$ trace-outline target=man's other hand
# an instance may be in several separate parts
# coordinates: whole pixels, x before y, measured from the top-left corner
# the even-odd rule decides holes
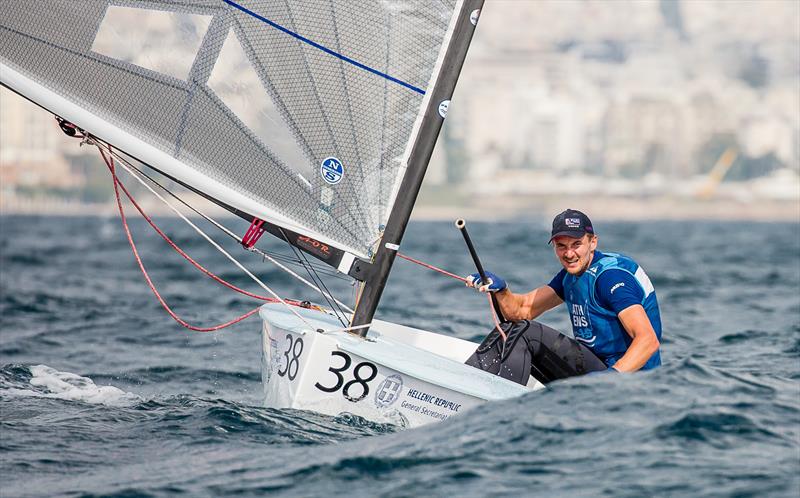
[[[498,276],[488,271],[485,274],[488,282],[484,282],[477,272],[466,277],[466,285],[477,289],[481,292],[490,292],[492,293],[504,290],[507,288],[506,282]]]

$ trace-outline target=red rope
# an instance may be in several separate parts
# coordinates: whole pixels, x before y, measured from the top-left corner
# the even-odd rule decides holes
[[[463,282],[467,282],[466,278],[459,276],[445,270],[438,268],[434,266],[415,259],[405,255],[397,251],[397,256],[401,258],[435,271],[450,277],[454,278]]]
[[[144,276],[149,287],[156,297],[162,306],[173,319],[187,329],[198,332],[212,332],[225,328],[241,321],[255,314],[259,309],[258,307],[240,316],[222,324],[211,327],[197,327],[191,325],[176,315],[157,290],[149,276],[144,266],[130,231],[122,204],[119,192],[120,187],[130,199],[130,195],[119,180],[116,174],[113,157],[109,155],[112,147],[108,146],[109,152],[108,158],[102,150],[99,150],[104,161],[111,172],[114,184],[114,190],[117,204],[124,230],[135,257],[138,265]],[[199,268],[210,276],[214,275],[199,265],[175,245],[152,223],[151,224],[171,245]],[[141,209],[137,206],[140,212],[145,216]],[[218,281],[225,283],[225,282],[217,277]],[[136,206],[135,201],[131,200]],[[274,298],[268,298],[276,301]]]
[[[117,176],[111,151],[111,146],[107,145],[109,152],[109,156],[100,148],[100,154],[112,174],[115,195],[123,227],[135,257],[149,287],[164,308],[174,320],[189,330],[200,332],[210,332],[222,329],[239,322],[255,314],[259,309],[258,307],[236,318],[217,326],[204,328],[192,326],[176,315],[156,289],[145,268],[132,237],[124,211],[119,193],[120,188],[132,204],[153,229],[177,252],[199,270],[219,283],[241,294],[268,302],[278,302],[275,298],[254,294],[229,283],[198,263],[171,240],[154,222],[150,216],[146,214]],[[463,282],[468,280],[465,278],[398,252],[396,256]],[[501,328],[491,300],[491,296],[487,294],[493,319],[497,330],[505,342],[506,335]],[[300,305],[299,302],[286,300],[289,304]]]
[[[506,341],[507,337],[505,333],[502,329],[499,322],[496,312],[494,308],[494,303],[492,302],[492,298],[491,294],[487,292],[487,298],[489,302],[489,305],[494,322],[496,328],[502,338],[504,343]]]
[[[119,186],[133,205],[148,223],[171,247],[188,261],[196,268],[201,271],[214,280],[223,285],[235,291],[247,296],[268,302],[277,302],[278,300],[273,297],[261,296],[242,289],[226,281],[201,265],[178,246],[157,226],[150,216],[146,214],[120,180],[116,177]]]
[[[401,258],[450,277],[454,278],[463,282],[467,282],[467,279],[427,263],[415,259],[398,252],[397,251],[397,256]],[[491,299],[491,295],[487,291],[487,297],[489,301],[491,312],[496,328],[505,343],[507,337],[501,327]]]

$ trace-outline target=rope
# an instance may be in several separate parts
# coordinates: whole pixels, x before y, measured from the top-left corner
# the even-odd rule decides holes
[[[397,256],[401,258],[409,261],[424,267],[435,271],[466,283],[467,279],[463,277],[454,274],[445,270],[441,269],[429,264],[415,259],[410,257],[403,254],[398,251]]]
[[[284,304],[288,310],[292,313],[310,328],[315,328],[283,299],[253,274],[231,255],[190,220],[151,188],[145,184],[152,193],[158,197],[180,217],[185,222],[191,227],[208,242],[264,289],[271,294],[276,301]],[[103,156],[104,160],[106,159],[103,151],[98,144],[98,148]],[[110,151],[112,146],[106,144]],[[131,175],[135,176],[129,169],[128,171]],[[111,159],[113,166],[113,155]]]
[[[505,344],[507,337],[505,333],[502,329],[500,325],[499,320],[496,313],[494,308],[494,304],[492,301],[491,294],[487,292],[487,297],[489,305],[496,329],[499,333],[502,338]]]
[[[121,162],[124,168],[138,181],[160,200],[180,216],[185,219],[166,199],[153,190],[153,188],[130,170],[132,169],[144,176],[179,202],[193,211],[227,235],[241,244],[242,239],[227,228],[207,215],[187,203],[142,171],[134,166],[114,152],[110,154]],[[260,255],[264,258],[317,292],[325,296],[324,292],[318,287],[287,267],[265,252],[255,247],[247,249],[250,251]],[[348,307],[343,303],[331,295],[329,297],[341,307],[352,314],[353,310]],[[296,262],[302,266],[306,266],[299,258]],[[289,262],[295,262],[286,256],[281,256]],[[192,226],[199,231],[194,225],[187,221]],[[315,266],[307,262],[308,266]]]
[[[427,263],[425,263],[403,254],[398,251],[396,256],[439,273],[467,283],[467,279]],[[501,327],[491,299],[491,295],[487,292],[487,297],[496,329],[505,343],[507,336]]]
[[[122,223],[138,265],[144,276],[149,287],[164,308],[175,321],[190,330],[198,332],[211,332],[225,328],[241,321],[258,312],[259,307],[225,323],[212,327],[199,327],[193,326],[178,317],[156,289],[145,268],[129,229],[119,193],[120,189],[151,227],[177,252],[195,267],[217,282],[243,295],[268,302],[282,302],[299,318],[310,327],[312,326],[298,313],[290,307],[289,303],[299,306],[299,302],[283,299],[278,296],[211,239],[140,178],[131,172],[122,159],[123,167],[200,234],[275,297],[268,297],[255,294],[240,288],[226,281],[201,265],[178,246],[156,225],[150,216],[146,214],[117,176],[113,158],[118,157],[109,144],[105,144],[108,149],[108,156],[93,136],[78,135],[74,138],[84,138],[98,147],[100,153],[112,176],[115,196]],[[398,257],[463,282],[467,279],[401,253],[397,252]],[[323,291],[279,263],[265,253],[258,251],[261,255],[288,272],[327,297]],[[505,342],[507,336],[501,328],[491,300],[491,296],[487,295],[495,327]],[[196,212],[229,235],[240,241],[238,237],[220,224],[192,208]],[[331,295],[335,302],[352,312]]]
[[[115,195],[118,208],[125,233],[133,252],[139,267],[142,272],[149,287],[156,297],[162,306],[175,321],[188,329],[197,332],[213,332],[228,327],[245,319],[259,311],[258,307],[242,315],[227,322],[211,327],[197,327],[191,325],[179,317],[174,312],[166,302],[155,287],[141,259],[129,228],[119,192],[121,184],[116,174],[113,158],[107,157],[100,148],[101,155],[112,175]]]
[[[112,175],[116,177],[116,183],[132,204],[153,229],[161,236],[163,240],[179,254],[192,264],[196,268],[217,282],[241,294],[257,299],[268,302],[278,302],[275,298],[258,295],[240,288],[228,282],[201,265],[184,251],[167,235],[157,226],[150,216],[146,214],[124,185],[112,171]]]

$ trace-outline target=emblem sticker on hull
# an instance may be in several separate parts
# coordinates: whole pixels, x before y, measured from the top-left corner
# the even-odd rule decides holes
[[[403,381],[401,376],[395,374],[387,377],[384,380],[378,387],[375,396],[375,405],[382,408],[387,407],[394,403],[401,393],[403,385]]]

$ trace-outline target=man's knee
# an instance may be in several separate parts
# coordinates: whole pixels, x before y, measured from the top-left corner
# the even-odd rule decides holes
[[[605,369],[605,364],[587,348],[575,340],[551,328],[534,321],[532,321],[525,335],[533,362],[532,372],[540,381],[547,382],[568,377],[582,375],[592,371]]]

